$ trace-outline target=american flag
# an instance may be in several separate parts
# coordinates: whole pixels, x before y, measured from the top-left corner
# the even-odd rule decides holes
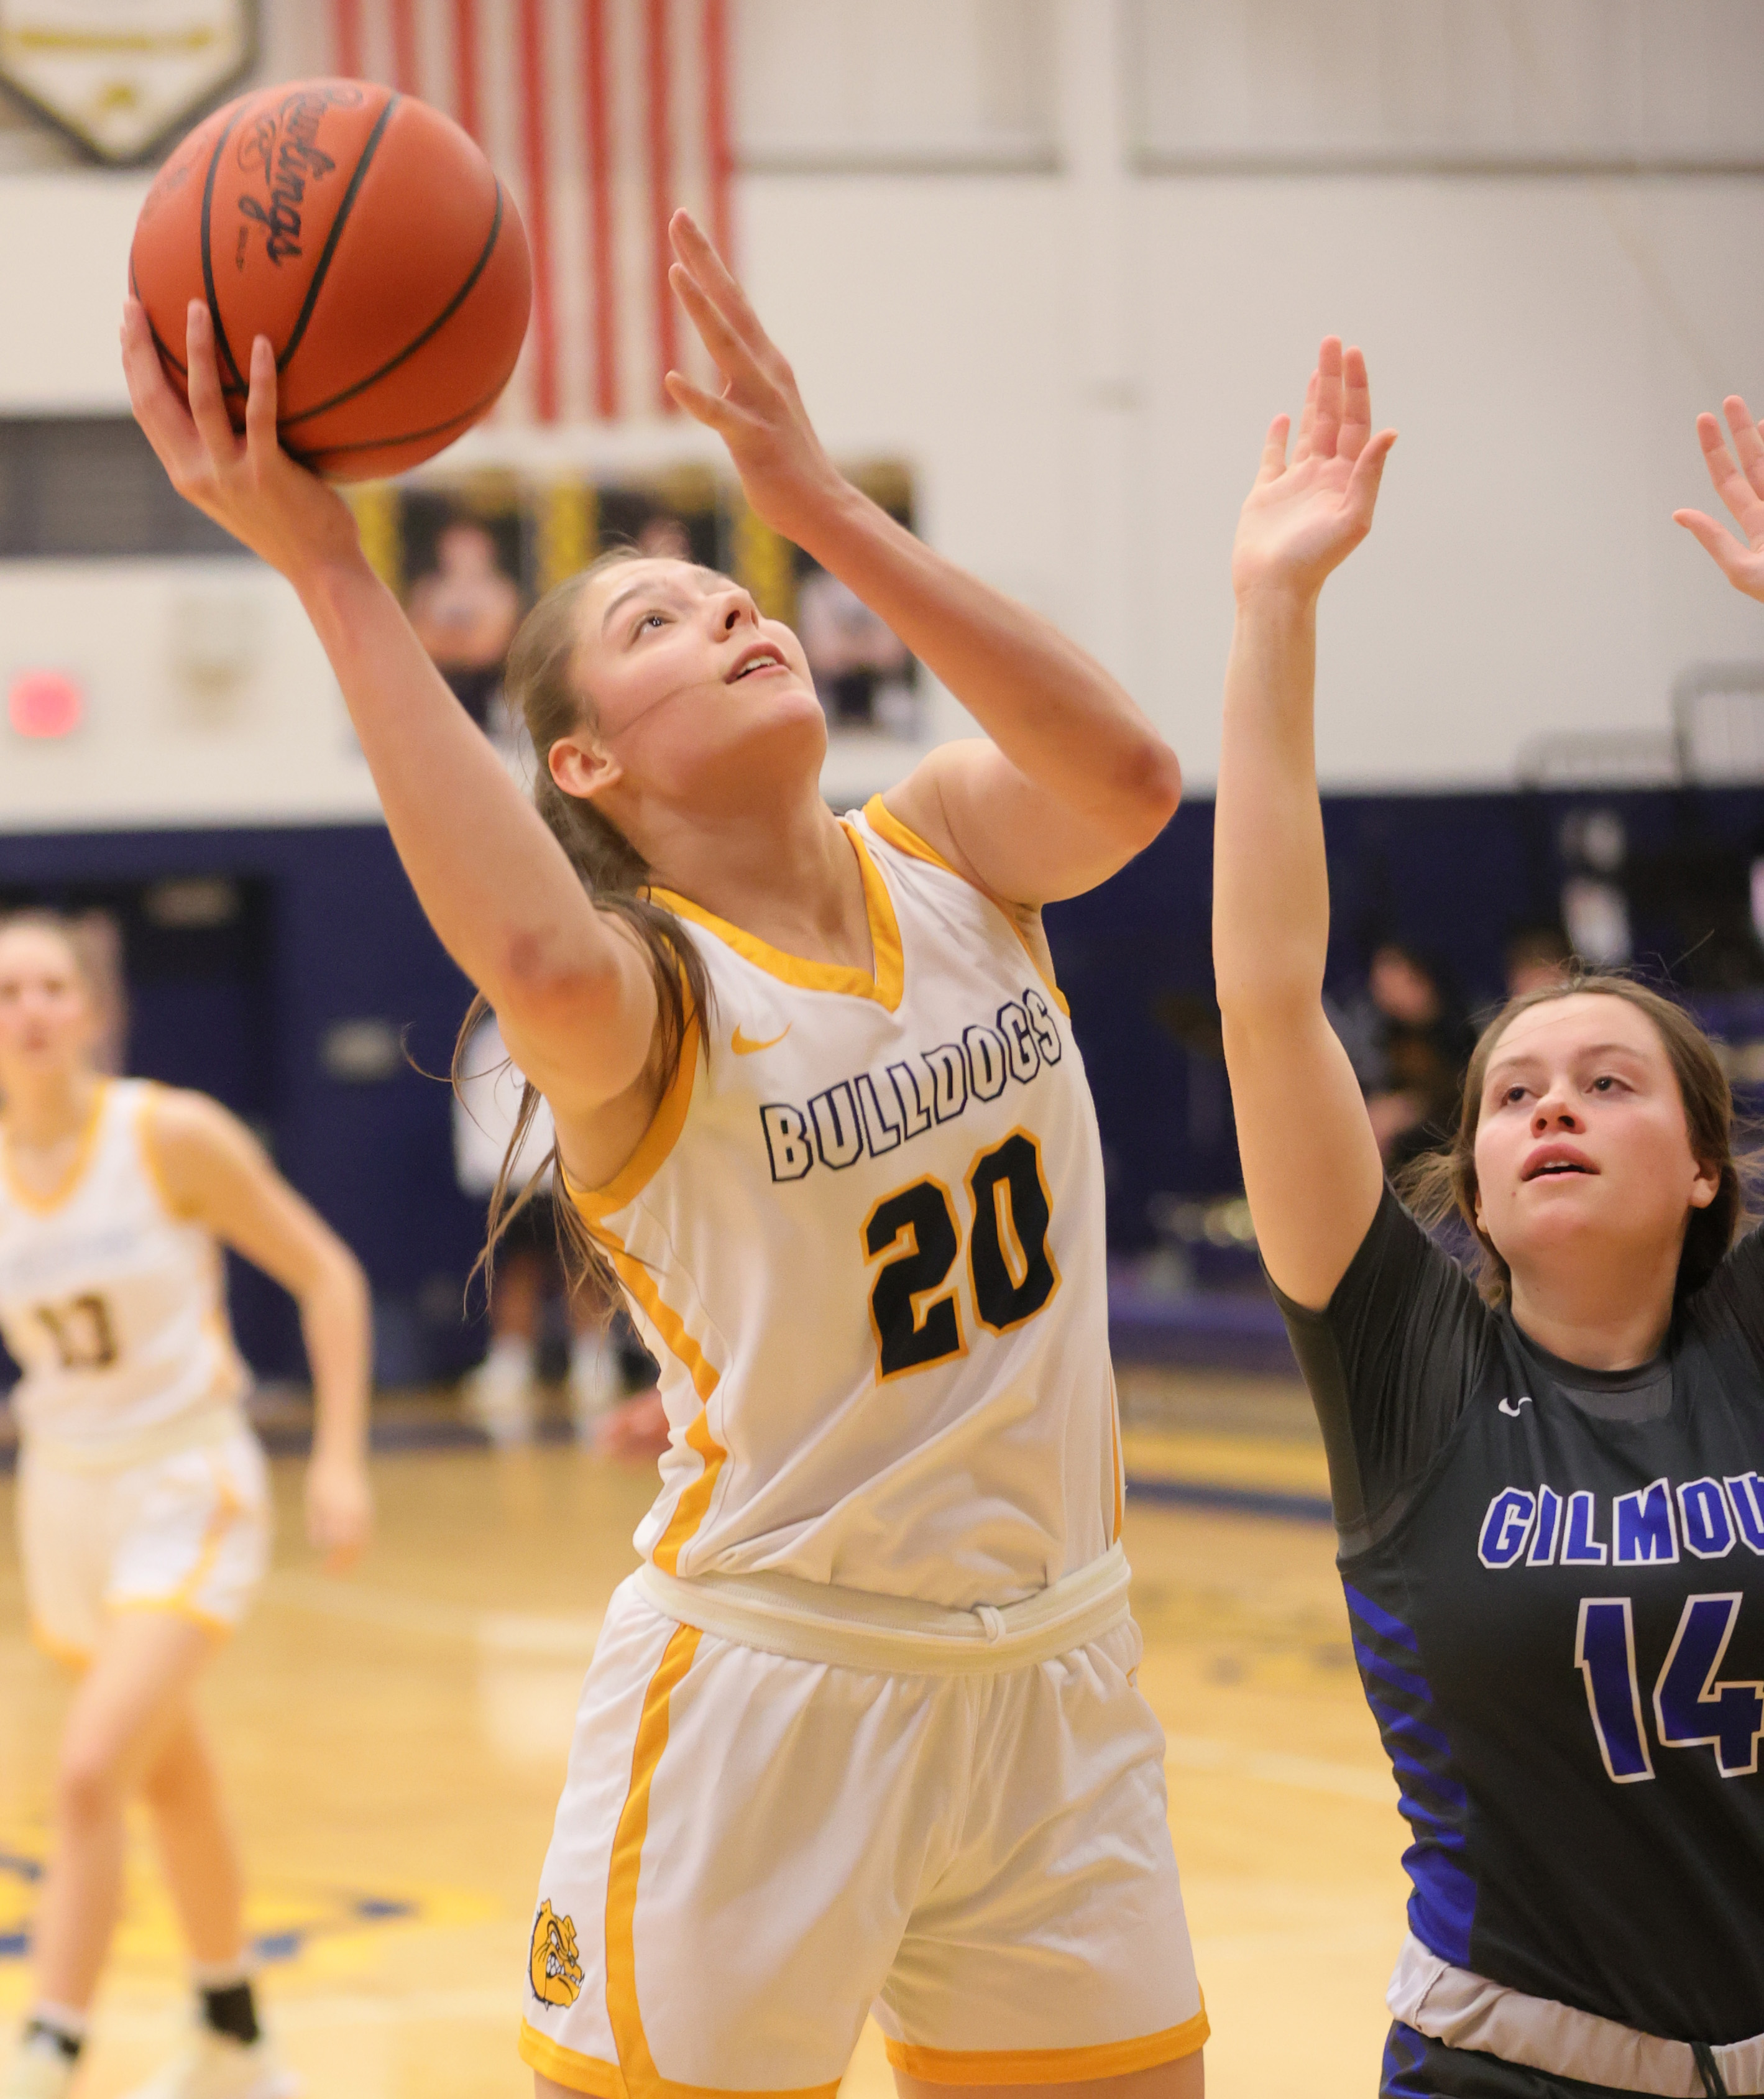
[[[446,110],[479,143],[516,199],[533,249],[534,301],[527,343],[499,413],[542,423],[639,418],[674,412],[661,381],[669,367],[704,376],[702,354],[667,285],[669,215],[681,205],[693,211],[727,257],[732,255],[728,0],[328,0],[326,72],[381,81]]]

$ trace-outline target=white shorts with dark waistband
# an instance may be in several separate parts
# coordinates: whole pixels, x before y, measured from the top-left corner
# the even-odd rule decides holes
[[[1411,1934],[1405,1939],[1386,1999],[1397,2019],[1447,2046],[1482,2053],[1566,2079],[1670,2099],[1704,2099],[1707,2088],[1691,2044],[1646,2034],[1584,2011],[1502,1986],[1441,1959]],[[1764,2093],[1764,2034],[1733,2043],[1710,2046],[1709,2053],[1727,2092],[1734,2096]]]
[[[675,1579],[645,1568],[616,1592],[587,1681],[530,1944],[521,2055],[555,2082],[608,2099],[666,2099],[671,2089],[833,2095],[872,2008],[898,2069],[947,2084],[1056,2083],[1147,2068],[1198,2050],[1207,2032],[1168,1828],[1161,1731],[1133,1683],[1141,1644],[1126,1606],[1128,1571],[1118,1550],[1022,1604],[958,1613],[771,1576]]]

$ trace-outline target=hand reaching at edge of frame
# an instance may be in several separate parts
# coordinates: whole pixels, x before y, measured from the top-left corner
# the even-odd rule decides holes
[[[327,1572],[340,1574],[354,1566],[367,1547],[373,1528],[373,1498],[366,1465],[355,1453],[329,1453],[316,1451],[307,1468],[305,1495],[308,1544],[322,1556]]]
[[[1691,533],[1713,559],[1735,589],[1764,601],[1764,437],[1742,396],[1727,396],[1722,405],[1732,444],[1713,413],[1700,414],[1696,425],[1712,486],[1739,528],[1738,538],[1711,517],[1694,509],[1682,508],[1673,513],[1674,521]]]
[[[242,437],[232,430],[217,367],[212,319],[202,301],[191,301],[187,316],[187,408],[165,380],[143,307],[133,298],[126,301],[121,332],[124,364],[134,412],[178,492],[293,582],[317,563],[355,556],[360,545],[353,515],[338,493],[290,457],[278,442],[275,357],[268,337],[258,335],[252,344],[245,432]]]
[[[665,385],[676,403],[723,438],[751,508],[766,525],[799,544],[811,519],[845,491],[846,485],[826,455],[803,407],[790,364],[765,332],[739,284],[688,213],[675,212],[669,231],[676,260],[670,270],[670,283],[724,379],[720,394],[706,391],[675,371],[666,373]]]
[[[1231,562],[1234,587],[1240,599],[1270,587],[1313,598],[1329,575],[1370,530],[1383,465],[1397,434],[1392,429],[1372,435],[1367,369],[1361,353],[1331,337],[1324,341],[1309,383],[1291,458],[1286,456],[1291,419],[1282,413],[1270,425],[1256,478],[1241,513]]]

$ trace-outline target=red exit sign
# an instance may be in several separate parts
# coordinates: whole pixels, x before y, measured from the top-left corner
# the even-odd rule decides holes
[[[7,716],[11,729],[20,736],[38,741],[66,737],[79,727],[84,713],[85,695],[80,682],[64,671],[33,669],[16,674],[7,689]]]

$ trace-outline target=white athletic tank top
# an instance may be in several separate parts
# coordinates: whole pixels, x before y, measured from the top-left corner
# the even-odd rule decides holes
[[[174,1217],[158,1186],[143,1128],[156,1089],[144,1080],[112,1080],[100,1085],[81,1148],[60,1190],[39,1198],[16,1180],[5,1136],[0,1133],[0,1331],[24,1374],[14,1393],[15,1410],[25,1437],[93,1457],[164,1436],[237,1403],[249,1383],[225,1314],[223,1265],[215,1242],[205,1230]]]
[[[658,1498],[636,1535],[640,1552],[679,1576],[765,1570],[962,1609],[1019,1600],[1105,1555],[1120,1531],[1121,1476],[1106,1318],[1103,1174],[1093,1103],[1063,1005],[1007,915],[889,813],[878,798],[845,822],[862,869],[876,975],[791,957],[665,891],[655,895],[689,923],[715,988],[710,1056],[694,1024],[673,1085],[631,1162],[605,1189],[569,1190],[627,1284],[674,1431]]]

